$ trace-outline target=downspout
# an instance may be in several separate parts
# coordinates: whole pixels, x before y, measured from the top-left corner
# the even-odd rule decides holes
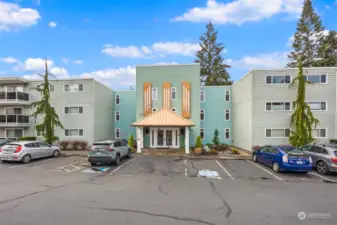
[[[93,82],[93,125],[92,132],[93,130],[92,134],[93,133],[92,143],[94,143],[95,139],[95,82],[94,84],[95,80],[93,78],[92,82],[93,80],[92,84]]]

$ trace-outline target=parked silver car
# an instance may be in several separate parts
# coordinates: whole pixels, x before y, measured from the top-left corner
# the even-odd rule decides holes
[[[19,142],[14,142],[8,143],[0,148],[0,159],[3,161],[21,161],[24,163],[28,163],[33,159],[48,157],[52,156],[57,158],[60,154],[60,148],[56,146],[50,145],[46,143],[42,142],[34,141],[17,141]]]
[[[326,174],[330,172],[337,172],[337,146],[335,145],[313,144],[315,145],[306,145],[300,148],[305,152],[305,153],[311,156],[313,163],[312,162],[313,167],[315,167],[317,171],[318,172],[322,174]]]
[[[125,141],[121,140],[107,140],[103,141],[94,142],[88,154],[88,159],[89,163],[93,166],[99,163],[106,164],[114,163],[117,165],[121,164],[120,163],[120,159],[124,157],[131,157],[131,150],[129,146],[127,145]]]

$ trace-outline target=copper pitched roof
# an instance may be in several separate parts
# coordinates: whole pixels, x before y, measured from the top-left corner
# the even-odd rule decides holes
[[[143,118],[132,124],[130,125],[133,126],[156,126],[167,127],[172,126],[177,127],[177,126],[181,127],[186,126],[194,126],[194,124],[189,120],[188,120],[177,114],[168,109],[162,108],[162,109]]]

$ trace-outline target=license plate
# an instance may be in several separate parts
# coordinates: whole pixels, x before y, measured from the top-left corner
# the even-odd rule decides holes
[[[98,155],[99,155],[103,154],[100,152],[95,153]]]
[[[297,164],[303,164],[303,161],[297,161]]]
[[[8,157],[2,157],[2,160],[10,160],[12,158]]]

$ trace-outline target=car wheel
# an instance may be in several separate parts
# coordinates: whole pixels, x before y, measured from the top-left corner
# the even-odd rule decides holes
[[[256,154],[253,154],[252,158],[254,162],[257,162],[257,158]]]
[[[29,155],[24,155],[26,156],[23,156],[22,161],[24,164],[25,162],[25,164],[30,162],[31,160],[31,156]]]
[[[55,150],[53,153],[53,157],[59,157],[60,153],[58,150]]]
[[[274,162],[272,167],[275,172],[279,172],[280,170],[279,164],[276,162]]]
[[[127,157],[130,158],[131,156],[131,150],[129,148]]]
[[[328,168],[325,162],[321,161],[319,161],[316,166],[317,171],[321,174],[327,174],[328,172]]]
[[[92,167],[93,166],[96,166],[98,164],[96,163],[92,163],[94,162],[90,163]]]
[[[119,165],[120,163],[120,156],[118,155],[117,154],[114,162],[115,165]]]

